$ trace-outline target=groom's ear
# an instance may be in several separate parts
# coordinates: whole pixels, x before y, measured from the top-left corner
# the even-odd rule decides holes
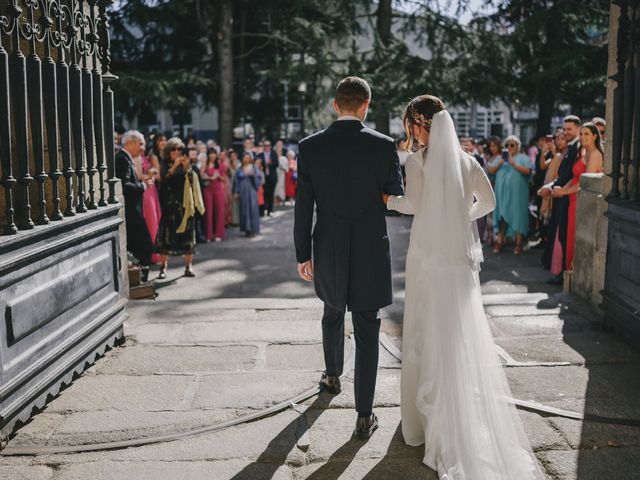
[[[340,115],[340,109],[337,102],[335,98],[334,98],[332,102],[334,110],[335,110],[338,115]]]

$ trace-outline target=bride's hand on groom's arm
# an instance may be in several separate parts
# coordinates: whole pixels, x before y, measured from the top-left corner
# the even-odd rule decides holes
[[[304,280],[308,282],[312,281],[314,276],[313,269],[312,261],[308,260],[307,262],[297,264],[297,270],[300,277]]]

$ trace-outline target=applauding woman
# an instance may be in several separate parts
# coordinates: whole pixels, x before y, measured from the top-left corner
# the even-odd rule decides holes
[[[520,153],[521,143],[518,137],[511,135],[505,141],[506,150],[496,164],[488,167],[489,172],[496,175],[495,183],[496,207],[494,213],[494,232],[496,236],[494,247],[494,252],[499,253],[507,237],[511,238],[515,237],[516,243],[514,254],[521,254],[523,250],[524,237],[528,231],[528,210],[529,180],[531,173],[531,166],[529,158],[524,154]]]

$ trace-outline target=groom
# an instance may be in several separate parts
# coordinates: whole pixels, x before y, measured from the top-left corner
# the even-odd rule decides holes
[[[347,77],[338,84],[333,105],[340,118],[327,128],[302,140],[299,145],[298,174],[294,235],[299,274],[304,281],[314,281],[316,293],[324,303],[324,315],[322,320],[323,344],[326,369],[319,384],[327,391],[337,395],[341,390],[340,377],[343,371],[345,309],[351,310],[356,344],[355,373],[355,403],[358,416],[355,433],[360,438],[369,438],[378,426],[378,421],[372,410],[377,373],[380,320],[377,316],[379,309],[392,303],[391,264],[384,205],[380,194],[403,195],[403,187],[397,151],[392,139],[363,125],[372,95],[368,82],[358,77]],[[317,216],[313,226],[314,204]]]

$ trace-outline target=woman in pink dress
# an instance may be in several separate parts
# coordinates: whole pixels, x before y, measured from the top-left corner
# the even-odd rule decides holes
[[[158,192],[155,183],[149,185],[148,183],[143,195],[143,215],[148,230],[154,246],[161,217],[161,210]],[[149,178],[153,178],[155,182],[159,181],[159,170],[154,164],[153,152],[149,150],[148,155],[142,155],[134,160],[134,164],[138,177],[145,182]],[[153,264],[160,264],[160,256],[154,253],[151,258]]]
[[[218,242],[223,240],[225,236],[225,214],[226,190],[225,177],[227,177],[226,166],[220,161],[218,153],[215,149],[209,149],[207,163],[202,173],[202,178],[205,183],[203,191],[203,196],[205,208],[205,235],[208,241],[214,240]]]
[[[289,161],[289,168],[286,174],[285,181],[285,192],[287,200],[291,200],[295,199],[296,195],[297,185],[297,162],[294,151],[290,150],[287,153],[287,157]]]

